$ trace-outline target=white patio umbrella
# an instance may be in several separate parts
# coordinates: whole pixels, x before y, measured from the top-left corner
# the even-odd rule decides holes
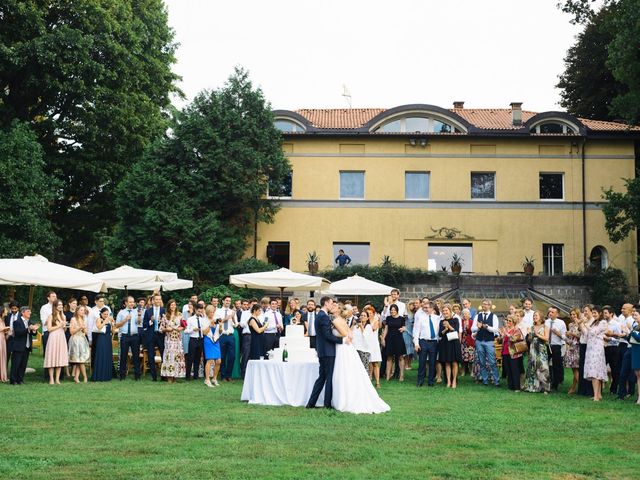
[[[128,285],[128,290],[134,290],[153,291],[157,290],[168,291],[173,291],[193,288],[193,281],[189,280],[181,279],[176,280],[167,282],[149,282],[145,283]]]
[[[285,268],[272,271],[244,274],[230,275],[229,280],[230,284],[246,288],[261,289],[280,289],[281,298],[285,290],[290,291],[301,289],[304,290],[310,290],[323,289],[328,287],[330,282],[324,278],[298,273]]]
[[[356,305],[358,302],[358,296],[363,295],[371,296],[380,295],[389,295],[394,287],[389,286],[367,279],[356,274],[345,279],[333,282],[323,293],[328,293],[334,295],[354,295],[356,298]]]
[[[95,274],[63,265],[48,261],[45,257],[38,255],[33,256],[26,256],[20,259],[0,259],[0,285],[28,285],[32,287],[30,291],[29,305],[32,305],[33,287],[38,286],[61,288],[97,292],[106,291],[106,283]]]
[[[177,274],[170,272],[140,269],[124,265],[113,270],[97,273],[96,276],[103,280],[106,284],[108,288],[119,289],[134,289],[132,285],[141,284],[145,284],[153,282],[170,282],[178,280]]]

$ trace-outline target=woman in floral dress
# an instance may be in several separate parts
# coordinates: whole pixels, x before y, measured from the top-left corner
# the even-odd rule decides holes
[[[604,337],[608,327],[607,322],[600,317],[601,313],[599,307],[592,307],[593,319],[583,323],[581,327],[583,336],[586,336],[586,342],[587,346],[585,355],[584,374],[585,379],[591,381],[594,395],[592,400],[600,401],[602,397],[602,384],[608,380],[605,356],[604,345]]]
[[[167,378],[169,383],[174,383],[177,378],[185,378],[186,370],[184,353],[181,332],[183,328],[181,325],[181,314],[178,312],[176,300],[170,299],[167,304],[166,314],[161,323],[161,331],[165,333],[165,345],[161,370],[161,376]]]
[[[549,333],[549,329],[545,326],[539,311],[534,311],[533,318],[534,322],[531,333],[531,344],[530,342],[528,365],[525,380],[525,390],[529,392],[543,392],[547,395],[550,390],[550,374],[548,349]]]
[[[570,311],[570,320],[571,320],[566,333],[566,348],[564,360],[564,368],[571,368],[573,372],[573,381],[572,385],[568,391],[569,396],[575,392],[580,379],[579,376],[579,364],[580,358],[579,345],[579,341],[581,334],[581,330],[579,321],[581,313],[579,309],[575,308]]]

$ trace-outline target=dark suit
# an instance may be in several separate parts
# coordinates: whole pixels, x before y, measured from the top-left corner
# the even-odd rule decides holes
[[[316,347],[316,337],[315,335],[313,336],[309,336],[310,342],[310,347],[315,349]],[[308,312],[303,314],[301,319],[304,325],[308,320]],[[318,317],[317,316],[317,315],[314,311],[314,316]],[[306,332],[308,335],[308,328]]]
[[[11,335],[7,337],[6,343],[7,355],[7,364],[8,366],[11,358],[13,341],[14,337]],[[4,317],[4,322],[5,326],[10,327],[11,318],[14,314],[10,313]],[[18,311],[16,314],[16,321],[22,319],[21,315]]]
[[[29,354],[32,348],[32,336],[37,334],[28,330],[22,319],[19,321],[15,321],[13,325],[14,337],[12,348],[12,357],[10,377],[10,384],[22,384],[28,361]]]
[[[327,313],[322,310],[317,314],[314,325],[316,330],[316,348],[319,359],[319,376],[315,383],[306,408],[314,408],[321,392],[324,386],[325,391],[324,398],[324,404],[325,408],[331,408],[332,398],[332,380],[335,361],[335,344],[344,342],[342,338],[333,335],[331,328],[331,321]]]
[[[157,373],[154,359],[155,355],[155,349],[158,348],[162,358],[164,351],[164,333],[160,332],[159,330],[162,317],[165,313],[165,307],[160,307],[156,325],[153,323],[154,307],[152,306],[145,311],[143,318],[142,336],[143,344],[147,351],[149,368],[153,381],[157,380]]]

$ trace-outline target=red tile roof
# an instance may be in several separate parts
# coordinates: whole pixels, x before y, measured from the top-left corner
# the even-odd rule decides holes
[[[340,109],[304,109],[296,110],[297,113],[304,117],[314,126],[321,129],[357,129],[362,127],[373,118],[387,109],[380,108],[344,108]],[[514,127],[512,123],[512,109],[479,109],[463,108],[461,109],[448,110],[459,115],[478,128],[489,130],[514,130],[521,127]],[[611,131],[620,132],[627,131],[629,127],[623,123],[592,120],[578,118],[588,128],[595,131]],[[522,110],[522,121],[525,122],[538,113]],[[633,131],[640,131],[640,125],[629,129]]]

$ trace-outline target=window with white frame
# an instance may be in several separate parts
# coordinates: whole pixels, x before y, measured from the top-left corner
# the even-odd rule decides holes
[[[471,199],[478,200],[495,200],[495,172],[471,172]]]
[[[283,119],[279,119],[274,121],[274,126],[282,132],[287,133],[302,133],[306,131],[305,127],[295,122],[288,120]]]
[[[378,132],[397,133],[459,133],[462,131],[454,125],[447,122],[444,118],[440,119],[432,117],[415,117],[410,116],[392,120],[384,124],[377,129]]]
[[[364,199],[364,171],[340,171],[340,199]]]
[[[564,251],[564,244],[543,244],[543,274],[549,276],[563,275]]]
[[[564,194],[563,173],[545,173],[541,172],[539,175],[539,194],[541,200],[564,200]]]
[[[543,134],[576,134],[577,132],[575,128],[565,123],[557,122],[546,122],[534,126],[531,130],[532,133]]]
[[[429,200],[429,190],[430,172],[405,172],[405,199],[410,200]]]
[[[472,244],[466,244],[428,243],[428,267],[432,270],[439,271],[450,270],[453,257],[455,254],[462,264],[462,272],[472,272],[473,251]]]

